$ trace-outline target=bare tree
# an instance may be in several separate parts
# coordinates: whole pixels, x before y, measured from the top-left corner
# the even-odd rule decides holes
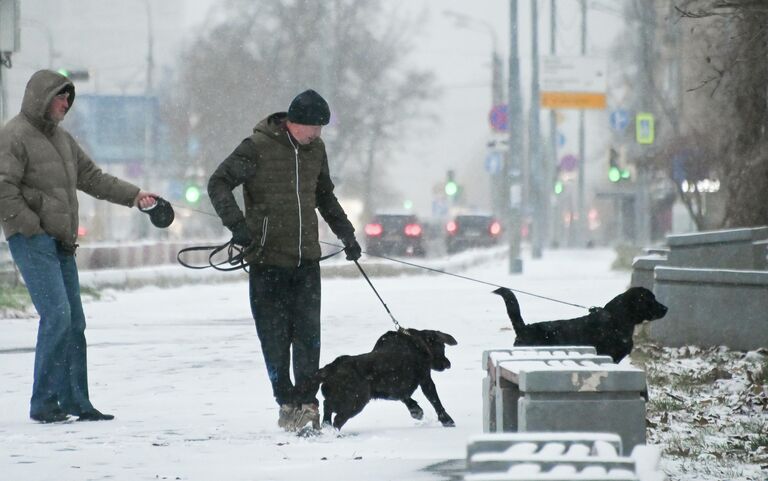
[[[665,122],[660,147],[651,155],[654,167],[672,179],[680,197],[699,229],[763,225],[768,222],[768,150],[765,145],[768,122],[768,92],[765,81],[768,76],[768,9],[764,2],[749,0],[654,0],[650,2],[637,0],[630,5],[628,16],[638,20],[634,23],[638,70],[636,74],[643,95],[654,99],[653,108]],[[698,182],[706,178],[717,178],[725,192],[725,209],[717,215],[708,214],[705,209],[704,194],[699,191]],[[677,103],[675,96],[665,95],[664,81],[675,68],[679,68],[679,80],[682,88]],[[688,188],[683,190],[683,179]]]
[[[331,124],[323,132],[340,190],[363,199],[367,211],[375,200],[371,193],[381,192],[386,166],[385,155],[410,124],[424,116],[426,101],[435,96],[431,74],[406,67],[405,63],[418,23],[405,20],[395,11],[385,9],[381,0],[336,0],[319,2],[307,0],[227,0],[219,22],[207,27],[182,56],[178,86],[168,101],[181,116],[175,119],[174,133],[181,137],[188,135],[193,139],[198,164],[208,173],[230,152],[238,142],[249,135],[256,122],[269,113],[286,109],[294,95],[308,88],[315,89],[328,99],[332,110]]]

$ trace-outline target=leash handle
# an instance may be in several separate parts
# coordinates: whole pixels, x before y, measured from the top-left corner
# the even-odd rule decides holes
[[[365,272],[357,260],[354,260],[355,265],[357,266],[362,275],[371,287],[378,298],[391,318],[397,330],[401,332],[402,328],[391,312],[386,304],[383,300]]]

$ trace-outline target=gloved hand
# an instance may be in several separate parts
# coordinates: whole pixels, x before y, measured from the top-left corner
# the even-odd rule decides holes
[[[345,254],[347,260],[354,261],[358,260],[361,256],[362,251],[361,247],[355,238],[351,236],[351,238],[343,240]]]
[[[243,248],[247,248],[251,244],[253,240],[246,223],[244,219],[233,226],[231,229],[233,235],[232,238],[233,243]]]

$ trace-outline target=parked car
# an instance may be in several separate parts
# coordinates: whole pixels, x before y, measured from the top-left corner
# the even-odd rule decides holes
[[[453,253],[470,248],[492,246],[498,243],[502,233],[501,225],[493,216],[487,215],[458,215],[446,224],[446,248],[448,253]]]
[[[372,255],[394,255],[425,256],[424,231],[422,224],[414,214],[376,214],[365,227],[366,241],[366,252]]]

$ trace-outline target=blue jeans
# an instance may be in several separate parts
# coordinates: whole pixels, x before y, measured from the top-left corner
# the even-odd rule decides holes
[[[85,326],[85,319],[81,301],[78,272],[74,256],[61,253],[54,238],[46,234],[25,237],[17,233],[8,239],[11,254],[21,273],[33,303],[40,317],[35,354],[33,393],[31,399],[30,414],[34,416],[48,413],[59,408],[70,414],[78,415],[93,408],[88,395]]]

